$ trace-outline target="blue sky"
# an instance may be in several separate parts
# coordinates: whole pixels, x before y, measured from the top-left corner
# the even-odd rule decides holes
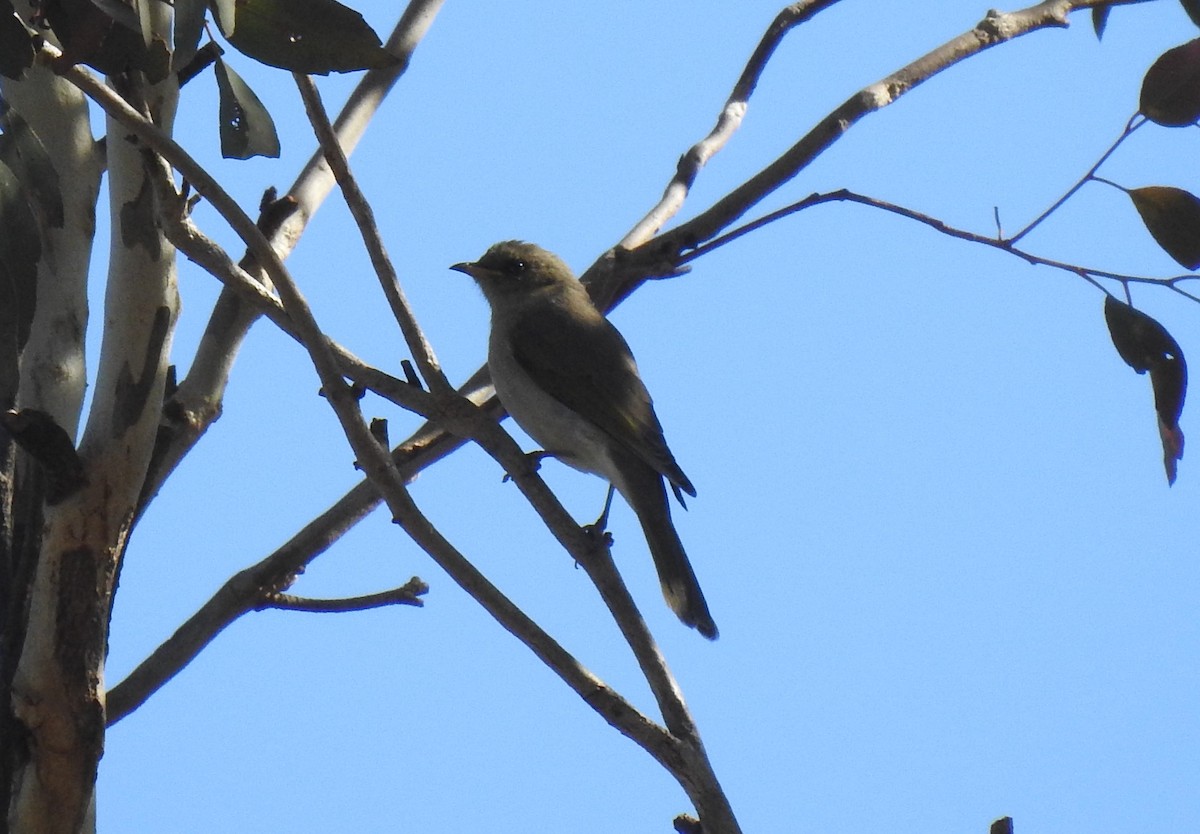
[[[1120,361],[1104,328],[1101,293],[1083,282],[858,206],[828,205],[786,220],[698,260],[689,276],[644,287],[612,315],[634,349],[674,452],[700,494],[676,520],[722,633],[712,645],[678,624],[663,603],[635,518],[621,505],[611,520],[616,560],[679,679],[744,831],[981,832],[1003,814],[1029,832],[1187,830],[1200,804],[1199,474],[1185,454],[1176,486],[1166,487],[1149,384]],[[608,728],[377,512],[313,565],[294,592],[317,597],[371,593],[419,575],[432,585],[426,606],[336,615],[265,612],[244,617],[108,738],[99,787],[100,831],[657,832],[689,807],[686,796],[643,752]],[[353,160],[411,300],[450,378],[464,381],[484,359],[488,308],[470,280],[446,269],[504,238],[534,239],[582,271],[655,203],[682,152],[707,132],[749,53],[782,3],[447,4]],[[1112,142],[1136,107],[1142,73],[1162,51],[1197,35],[1177,2],[1116,9],[1099,44],[1087,18],[1001,46],[952,69],[861,124],[764,207],[842,186],[903,204],[981,233],[1019,228],[1064,192]],[[164,490],[134,535],[117,597],[108,677],[115,684],[235,571],[263,557],[357,481],[350,454],[302,352],[261,322],[244,347],[221,419]],[[702,173],[682,215],[691,216],[770,161],[847,96],[973,25],[987,8],[950,0],[906,4],[847,0],[788,37],[761,81],[742,130]],[[419,504],[461,550],[596,673],[648,711],[653,702],[593,590],[486,455],[469,446],[423,474],[411,489]],[[361,356],[393,370],[405,354],[343,206],[331,198],[288,263],[326,330]],[[291,80],[231,56],[281,126],[283,158],[237,163],[217,159],[215,84],[207,76],[185,91],[178,133],[250,207],[266,185],[287,186],[313,147]],[[1157,249],[1122,193],[1094,183],[1025,242],[1036,253],[1108,269],[1166,276],[1181,270]],[[1160,183],[1198,190],[1194,130],[1143,129],[1102,171],[1128,187]],[[217,290],[213,278],[184,263],[177,363],[185,368]],[[1143,288],[1133,298],[1200,357],[1200,306]],[[549,462],[542,473],[578,519],[595,517],[604,484]],[[382,401],[366,401],[400,439],[416,422]],[[392,3],[356,5],[381,34],[391,28]],[[240,252],[214,214],[201,206],[198,222]],[[354,79],[320,80],[332,110]]]

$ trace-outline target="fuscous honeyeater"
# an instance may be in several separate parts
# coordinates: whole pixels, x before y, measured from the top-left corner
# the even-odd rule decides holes
[[[493,245],[480,260],[450,267],[475,279],[492,309],[488,364],[500,401],[515,421],[549,454],[575,468],[608,479],[636,513],[645,534],[668,603],[682,621],[712,640],[719,634],[671,518],[664,477],[682,502],[680,490],[694,496],[696,491],[670,452],[650,398],[625,339],[593,304],[585,288],[559,257],[531,243],[508,241]]]

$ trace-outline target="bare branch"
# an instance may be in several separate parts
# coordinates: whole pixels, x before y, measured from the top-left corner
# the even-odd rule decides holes
[[[364,74],[334,122],[339,144],[348,157],[364,133],[371,119],[398,78],[407,70],[416,48],[427,33],[445,0],[411,0],[385,45],[385,49],[400,60],[394,66],[370,70]],[[290,252],[307,223],[334,185],[334,179],[321,151],[318,147],[287,193],[296,199],[302,210],[293,223],[284,228],[275,242],[283,253]]]
[[[710,239],[762,198],[798,172],[866,113],[887,105],[914,86],[970,54],[1023,33],[1019,26],[1027,24],[1026,32],[1035,28],[1028,14],[1037,10],[1046,16],[1037,26],[1065,25],[1065,15],[1071,8],[1092,5],[1087,3],[1047,3],[1014,15],[991,15],[971,33],[974,43],[966,35],[850,99],[780,161],[693,221],[658,240],[678,240],[679,246],[665,250],[666,258],[650,253],[657,268],[697,241]],[[423,547],[447,560],[452,550],[420,515],[394,469],[378,458],[379,450],[373,445],[375,458],[360,432],[362,420],[332,374],[335,365],[332,355],[324,356],[315,323],[296,321],[305,334],[304,343],[312,350],[314,359],[358,457],[386,497],[395,517]],[[470,416],[463,415],[461,423],[452,423],[457,431],[470,434],[507,466],[541,512],[547,500],[537,492],[545,487],[533,473],[523,473],[518,462],[497,443],[512,441],[489,437],[486,429],[470,429]],[[565,521],[551,520],[551,526],[581,563],[600,574],[603,561],[585,541],[579,541],[580,531],[568,517]],[[701,163],[726,141],[733,120],[741,115],[731,112],[723,115],[726,124],[719,123],[710,146],[699,145],[694,158],[698,163],[691,174],[682,173],[677,184],[685,189]],[[673,704],[678,698],[663,692],[661,685],[654,689],[667,722],[676,736],[688,736],[689,718]],[[523,632],[534,625],[520,622],[516,613],[504,610],[503,597],[489,598],[488,608],[506,627]],[[625,625],[631,617],[627,611],[618,618],[640,660],[657,650],[649,640],[639,646],[641,635]],[[619,611],[625,606],[619,592],[609,589],[603,576],[596,580],[610,606]],[[289,313],[299,309],[301,319],[308,317],[302,300],[281,288]],[[455,578],[466,587],[474,584],[474,568],[464,564]],[[623,267],[645,270],[650,260],[637,261],[636,257]],[[272,277],[279,287],[276,264],[269,264]],[[562,510],[553,502],[551,516]],[[690,769],[688,779],[697,778]],[[685,228],[693,234],[681,234]]]
[[[370,482],[363,481],[302,529],[280,548],[258,563],[231,577],[212,598],[182,624],[169,639],[155,649],[127,678],[111,688],[107,695],[107,717],[110,724],[115,723],[138,707],[187,665],[223,630],[242,615],[253,610],[264,593],[289,587],[297,574],[324,552],[347,531],[377,507],[381,500],[378,492]],[[421,469],[456,449],[462,442],[441,432],[429,432],[424,436],[395,449],[392,454],[401,473],[410,479]]]
[[[259,313],[234,292],[222,290],[186,377],[180,384],[169,405],[172,417],[168,423],[173,430],[156,451],[156,467],[144,494],[150,497],[220,414],[224,390],[240,345]],[[341,148],[350,155],[389,91],[408,66],[415,50],[431,26],[444,0],[410,0],[384,48],[399,59],[395,65],[366,72],[354,89],[333,125]],[[271,233],[272,246],[283,256],[289,254],[334,183],[320,149],[316,150],[283,199],[293,201],[296,209],[286,221]],[[243,262],[249,270],[252,259]]]
[[[919,73],[915,74],[910,73],[910,77],[907,78],[907,86],[901,85],[896,86],[892,91],[893,96],[892,100],[902,94],[907,89],[911,89],[911,86],[918,83],[926,77],[928,77],[935,72],[940,71],[940,67],[938,70],[930,70],[922,77]],[[879,107],[886,106],[886,103],[891,103],[880,101],[874,102],[865,97],[860,98],[852,98],[850,105],[856,107],[861,107],[860,112],[856,119],[867,112],[871,109],[876,109]],[[631,262],[622,264],[626,269],[633,268],[635,269],[640,268],[644,269],[644,262],[638,263],[635,259],[643,253],[640,252],[632,253]],[[503,457],[499,457],[501,461],[506,464],[506,469],[508,469],[515,474],[522,471],[520,468],[521,464],[515,461],[510,462],[506,462]],[[782,181],[776,181],[774,186],[767,191],[759,191],[756,198],[748,200],[745,205],[745,208],[749,208],[751,204],[762,198],[769,190],[773,190],[773,187],[777,187]],[[480,374],[476,374],[476,386],[472,390],[476,391],[487,390],[481,388],[486,378],[481,372]],[[574,522],[568,520],[569,528],[564,530],[563,531],[563,535],[578,535],[578,529],[574,526]],[[603,580],[595,580],[601,589],[601,592],[605,594],[607,599],[611,592],[607,588],[607,582]],[[826,120],[826,124],[830,124],[830,122],[835,122],[839,120],[839,116],[845,114],[845,110],[840,110],[840,112],[834,114]],[[580,558],[580,563],[588,566],[593,565],[599,561],[595,559],[581,558],[580,556],[576,556],[576,558]],[[727,224],[732,222],[734,216],[739,216],[740,211],[738,215],[730,215],[721,223]],[[827,146],[828,142],[826,145],[817,146],[815,151],[810,158],[814,158],[820,150],[823,150],[823,146]],[[676,727],[671,728],[673,732],[677,732],[680,725],[684,725],[684,721],[676,721]],[[660,709],[664,702],[670,703],[671,699],[669,696],[665,698],[660,698]],[[412,520],[408,520],[404,526],[412,532]],[[835,134],[830,134],[829,143],[832,143],[836,136],[840,136],[840,132]],[[745,194],[750,192],[744,188],[745,189],[738,192],[734,192],[734,196],[738,196],[738,194]],[[854,119],[851,119],[845,122],[844,130],[853,123]],[[895,73],[895,77],[904,76],[905,72]],[[809,136],[820,136],[820,131],[816,131]],[[879,88],[886,88],[887,84],[881,83],[881,85],[875,85]],[[661,269],[661,261],[657,264],[655,264],[655,269]],[[518,484],[521,484],[523,476],[517,476]],[[610,602],[611,605],[618,610],[623,606],[618,605],[614,605]],[[624,629],[624,621],[629,619],[623,615],[622,619]],[[491,444],[481,442],[486,448]],[[670,726],[672,719],[668,718],[668,726]],[[977,51],[981,47],[977,45],[974,49]],[[646,650],[642,649],[642,655],[646,654]],[[404,494],[403,498],[407,500],[407,494]],[[999,32],[1003,31],[1002,28],[995,30]],[[540,487],[540,480],[535,481]],[[572,553],[575,553],[575,549],[571,547]],[[755,184],[754,180],[751,181],[751,186]],[[673,770],[673,772],[679,774],[678,770]],[[948,66],[953,61],[949,61],[946,65]],[[1007,37],[1013,36],[1012,34],[1008,34]],[[926,62],[928,62],[928,56],[926,56]],[[812,141],[810,137],[809,141],[811,145]],[[630,638],[627,634],[625,638]],[[665,714],[668,709],[664,709]],[[535,498],[535,504],[538,503]],[[506,626],[512,627],[506,623]],[[961,56],[957,60],[961,60]],[[394,507],[394,515],[395,513],[395,505]],[[590,568],[588,572],[592,572]],[[501,622],[505,622],[503,618]],[[558,534],[557,529],[555,534]],[[996,42],[1001,42],[997,40]],[[792,173],[794,174],[794,169]],[[552,523],[552,528],[554,527]]]
[[[546,635],[444,540],[417,509],[391,456],[377,446],[363,419],[355,397],[341,375],[335,354],[280,258],[245,212],[180,147],[118,99],[108,95],[91,74],[73,66],[66,75],[116,119],[165,156],[222,215],[245,242],[266,271],[302,344],[308,351],[330,406],[338,417],[359,465],[381,492],[396,521],[466,589],[488,592],[475,598],[508,629],[524,639],[554,669],[551,656],[545,654]],[[592,544],[534,472],[513,475],[560,540],[579,561],[585,561]],[[444,402],[441,414],[456,433],[487,438],[486,450],[500,449],[498,457],[515,469],[525,463],[522,451],[503,430],[468,401],[459,399],[457,414]],[[630,641],[640,662],[650,670],[649,680],[670,727],[692,728],[676,686],[647,632]],[[579,680],[563,676],[572,686],[583,686]],[[628,635],[634,630],[622,624]]]
[[[698,741],[698,734],[677,685],[609,557],[607,548],[596,548],[540,480],[529,469],[527,460],[513,441],[488,418],[479,419],[477,410],[467,405],[463,426],[473,423],[477,430],[469,433],[512,473],[514,451],[520,456],[518,464],[528,475],[514,474],[514,479],[565,546],[592,575],[647,675],[651,687],[672,733],[689,741]],[[330,156],[332,164],[370,249],[385,290],[418,361],[424,361],[436,375],[447,401],[456,399],[437,369],[402,295],[376,237],[372,220],[343,160],[329,144],[330,135],[321,136],[323,114],[313,86],[305,79],[297,79],[311,119]],[[394,513],[401,506],[406,513],[396,513],[396,521],[437,560],[450,559],[448,543],[438,537],[430,542],[422,542],[413,526],[422,522],[406,490],[376,479]],[[499,616],[503,611],[491,609],[499,599],[475,597],[511,631],[511,624]],[[446,568],[458,580],[467,570],[476,571],[464,559],[458,573]],[[359,458],[361,466],[370,474],[373,463]],[[536,653],[539,648],[526,637],[521,637]],[[430,550],[430,543],[440,547],[441,553]],[[355,444],[355,452],[362,456],[364,450]],[[349,436],[352,428],[342,420]],[[376,446],[375,455],[382,455]]]
[[[175,193],[169,170],[164,166],[155,182],[163,209],[161,218],[166,234],[179,250],[219,280],[242,300],[255,315],[264,315],[284,332],[301,342],[300,334],[279,300],[231,258],[220,245],[202,233],[186,213],[186,208],[181,197]],[[438,407],[435,399],[419,386],[410,384],[370,366],[346,349],[331,341],[330,346],[337,359],[344,376],[378,393],[401,407],[430,419],[437,415]],[[180,420],[180,415],[172,413],[172,417]]]
[[[465,590],[507,630],[519,639],[541,660],[612,726],[651,754],[683,784],[695,776],[688,768],[684,747],[669,733],[650,720],[583,666],[498,589],[441,535],[413,503],[408,492],[390,483],[379,484],[395,516],[394,520]],[[552,531],[559,539],[570,538],[570,551],[586,566],[606,551],[573,522],[547,487],[525,464],[525,471],[514,473],[514,480],[528,488],[537,509],[547,508],[554,520]],[[494,422],[487,420],[483,431],[504,446],[502,456],[519,466],[526,460],[518,445]]]
[[[278,592],[265,595],[259,605],[259,610],[267,608],[318,613],[332,613],[355,612],[396,605],[424,606],[421,596],[428,592],[429,586],[417,577],[413,577],[404,586],[373,594],[349,598],[333,599],[317,599],[305,598]]]
[[[1163,286],[1189,298],[1194,298],[1179,288],[1178,283],[1190,280],[1200,280],[1199,276],[1190,273],[1164,278],[1121,273],[1073,264],[1037,255],[1015,246],[1017,237],[999,239],[954,227],[935,217],[888,201],[841,189],[833,192],[813,194],[798,202],[777,210],[737,228],[682,256],[681,261],[687,263],[766,225],[796,213],[830,202],[851,202],[882,210],[923,224],[947,236],[996,249],[1017,257],[1032,265],[1046,266],[1088,279],[1105,279],[1117,281],[1123,284],[1136,283]],[[1103,287],[1092,281],[1095,286],[1103,291]]]
[[[680,209],[697,175],[711,157],[721,150],[740,126],[748,109],[748,102],[767,64],[785,35],[793,28],[810,19],[821,11],[836,4],[840,0],[803,0],[787,7],[780,12],[764,34],[729,96],[711,132],[691,148],[680,158],[675,175],[667,187],[660,201],[617,245],[622,248],[633,249],[644,243],[659,231]]]
[[[404,294],[375,222],[373,212],[350,170],[348,161],[329,122],[318,92],[311,79],[301,74],[293,74],[315,134],[338,183],[353,217],[359,229],[384,293],[411,353],[417,362],[430,390],[439,394],[450,394],[453,390],[441,369],[433,350],[416,320],[415,315]]]
[[[632,253],[622,265],[635,282],[642,280],[648,270],[661,270],[664,263],[677,265],[679,253],[711,239],[741,217],[755,205],[794,177],[850,130],[863,117],[893,104],[906,93],[943,71],[982,51],[1041,29],[1068,26],[1071,11],[1094,7],[1107,0],[1048,0],[1017,12],[1005,13],[992,10],[976,26],[853,95],[827,116],[779,158],[695,218],[649,241]],[[612,294],[618,301],[632,290],[625,285],[631,278],[621,275],[606,275],[614,271],[597,264],[593,278],[617,285]],[[1122,4],[1146,3],[1152,0],[1125,0]]]

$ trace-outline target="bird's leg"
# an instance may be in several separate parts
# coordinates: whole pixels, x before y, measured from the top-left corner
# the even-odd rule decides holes
[[[607,546],[611,546],[613,542],[612,535],[605,530],[615,491],[615,487],[611,484],[609,484],[607,495],[603,510],[599,517],[594,523],[587,525],[583,528],[586,533],[595,538],[600,538],[603,543]]]
[[[608,486],[607,494],[603,510],[601,514],[598,518],[595,523],[590,526],[602,532],[606,528],[608,517],[615,492],[615,487],[610,483]]]

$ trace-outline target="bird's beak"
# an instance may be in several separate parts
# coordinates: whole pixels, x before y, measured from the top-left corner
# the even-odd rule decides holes
[[[466,274],[474,279],[478,279],[482,270],[476,263],[468,262],[461,262],[448,267],[452,270]]]

